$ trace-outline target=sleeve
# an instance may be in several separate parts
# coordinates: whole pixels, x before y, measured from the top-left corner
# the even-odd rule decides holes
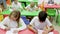
[[[19,3],[20,8],[23,9],[23,6],[22,8],[21,3]]]
[[[0,28],[5,29],[7,27],[4,25],[7,25],[7,18],[5,18],[0,24]]]
[[[44,0],[38,0],[38,5],[40,5],[43,1]]]
[[[47,19],[46,20],[48,26],[52,26],[51,22]]]
[[[20,22],[19,26],[20,26],[18,29],[18,31],[22,30],[27,28],[26,25],[22,19],[20,17],[20,21],[19,24]]]
[[[34,28],[34,23],[36,19],[35,20],[35,16],[30,23],[30,26],[31,24]]]
[[[25,7],[26,9],[29,8],[29,5]]]
[[[12,2],[12,8],[16,7],[14,6],[14,2]]]

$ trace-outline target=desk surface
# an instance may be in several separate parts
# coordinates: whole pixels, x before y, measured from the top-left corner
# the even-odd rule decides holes
[[[34,2],[38,2],[38,0],[17,0],[20,2],[29,2],[33,1]]]
[[[29,11],[23,10],[21,11],[20,11],[22,16],[37,16],[38,15],[40,11]],[[12,12],[10,10],[6,10],[1,13],[3,15],[8,15]]]
[[[21,31],[17,34],[34,34],[34,32],[28,29]],[[7,32],[4,30],[0,29],[0,34],[5,34]],[[60,34],[56,31],[53,31],[54,34]]]
[[[60,5],[44,5],[44,8],[60,8]]]

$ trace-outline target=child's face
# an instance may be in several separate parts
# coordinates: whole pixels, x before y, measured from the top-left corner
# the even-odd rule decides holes
[[[34,7],[35,4],[33,3],[31,3],[31,7]]]
[[[18,17],[15,18],[15,17],[11,15],[11,19],[15,21],[16,21]]]
[[[13,1],[17,4],[18,0]]]

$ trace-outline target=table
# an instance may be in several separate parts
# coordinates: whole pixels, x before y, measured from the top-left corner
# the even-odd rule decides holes
[[[34,2],[38,2],[38,0],[17,0],[20,2],[29,2],[33,1]]]
[[[40,11],[29,11],[23,10],[21,11],[20,11],[22,16],[37,16],[38,15]],[[6,10],[1,13],[0,14],[4,15],[8,15],[12,12],[10,10]]]
[[[44,8],[60,8],[60,5],[44,5]]]
[[[34,34],[34,32],[28,29],[21,31],[17,34]],[[5,34],[7,32],[4,30],[0,29],[0,34]],[[60,34],[56,31],[53,31],[54,34]]]
[[[57,11],[57,18],[58,20],[58,16],[59,12],[58,10],[60,7],[60,5],[56,5],[52,4],[54,5],[50,5],[46,4],[48,5],[44,5],[45,11],[49,8],[55,8]],[[57,22],[57,21],[56,20],[56,22]]]

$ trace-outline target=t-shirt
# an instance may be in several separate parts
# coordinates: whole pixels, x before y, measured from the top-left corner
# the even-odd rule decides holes
[[[34,17],[30,23],[34,28],[38,30],[39,28],[39,30],[43,30],[45,26],[46,28],[47,24],[48,26],[52,26],[52,25],[48,19],[47,17],[45,21],[45,22],[42,23],[40,22],[38,17],[36,17],[38,16]]]
[[[31,8],[31,6],[29,5],[25,8],[27,8],[31,11],[33,11],[37,8],[35,4],[35,6]]]
[[[12,8],[14,8],[18,10],[18,9],[22,9],[21,3],[17,2],[17,4],[16,5],[13,1],[12,6]]]
[[[41,3],[45,0],[38,0],[38,5],[43,4]]]
[[[23,20],[20,18],[19,23],[20,27],[18,28],[18,23],[16,22],[18,21],[14,21],[12,20],[8,17],[6,17],[1,23],[0,28],[1,26],[4,30],[5,29],[4,26],[7,26],[11,28],[17,28],[19,29],[16,30],[22,30],[26,28],[26,26]]]

